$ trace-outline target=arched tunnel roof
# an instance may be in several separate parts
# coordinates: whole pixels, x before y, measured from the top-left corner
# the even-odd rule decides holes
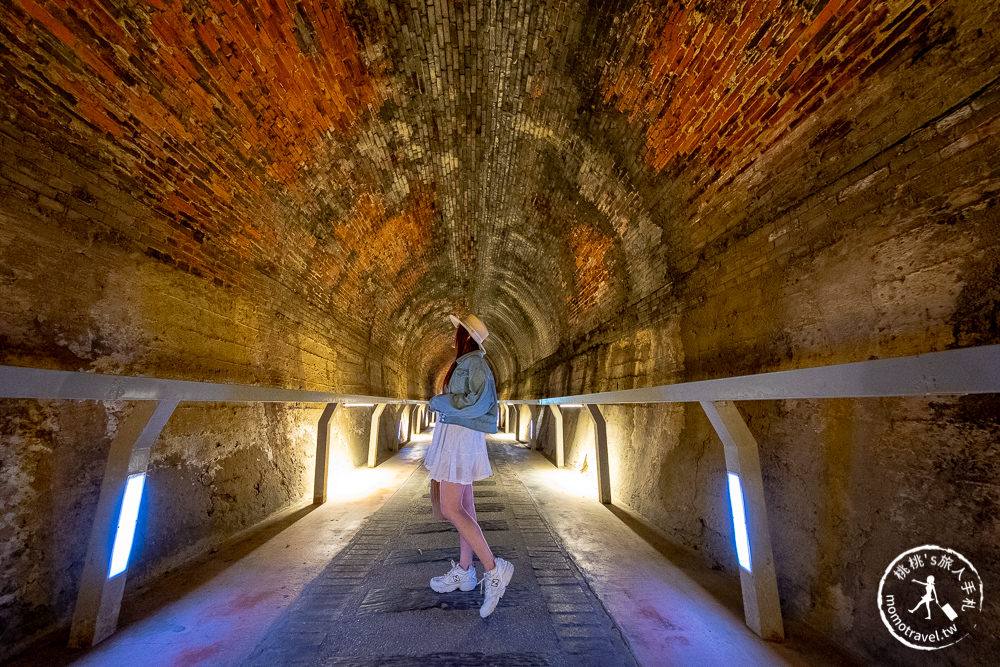
[[[845,91],[887,82],[900,59],[913,58],[934,39],[932,10],[938,3],[807,2],[750,0],[729,3],[573,2],[483,3],[174,1],[108,4],[91,0],[16,0],[6,8],[0,38],[6,126],[29,128],[72,163],[102,174],[115,192],[90,192],[91,204],[115,218],[88,238],[130,248],[218,288],[260,289],[263,280],[292,292],[302,305],[290,325],[344,340],[361,359],[380,357],[395,375],[381,386],[412,395],[432,393],[451,354],[450,312],[475,312],[492,330],[486,348],[501,385],[512,387],[523,373],[567,345],[678,287],[708,242],[740,224],[754,225],[738,212],[750,187],[776,173],[792,175],[810,156],[785,150],[789,138],[835,140],[853,126],[840,115]],[[280,298],[256,314],[260,319],[282,317]]]

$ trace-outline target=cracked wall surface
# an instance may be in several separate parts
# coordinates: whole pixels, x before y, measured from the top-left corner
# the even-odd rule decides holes
[[[434,393],[451,353],[448,312],[475,312],[491,329],[487,355],[505,397],[522,398],[643,386],[887,357],[1000,342],[999,141],[1000,10],[993,4],[963,0],[741,0],[731,3],[551,0],[527,2],[295,2],[10,0],[0,12],[0,364],[422,398]],[[897,660],[890,637],[858,638],[869,582],[887,553],[925,539],[931,528],[903,520],[909,500],[888,519],[895,540],[882,541],[871,519],[874,501],[931,497],[956,548],[990,563],[998,525],[984,510],[997,504],[996,425],[987,398],[742,405],[761,443],[766,493],[774,504],[779,583],[786,615],[806,621],[868,659]],[[74,578],[73,522],[95,501],[101,463],[122,406],[5,401],[0,482],[11,500],[0,524],[10,576],[0,596],[12,642],[65,618]],[[149,577],[286,506],[308,489],[313,407],[182,406],[155,450],[150,489],[202,489],[148,528],[143,575]],[[615,495],[658,529],[734,572],[722,490],[711,487],[721,461],[707,424],[695,407],[609,408]],[[864,491],[881,477],[858,461],[875,460],[897,489],[884,497]],[[572,425],[571,459],[586,449],[586,429]],[[353,434],[364,418],[337,414],[340,427]],[[972,525],[953,520],[954,507],[978,517]]]

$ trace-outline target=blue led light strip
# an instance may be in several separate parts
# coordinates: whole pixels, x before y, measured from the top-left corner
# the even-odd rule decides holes
[[[138,514],[145,478],[145,473],[128,476],[114,542],[108,578],[110,579],[120,574],[126,570],[133,541]]]
[[[729,491],[734,525],[734,532],[739,564],[748,572],[752,572],[745,508],[740,478],[736,473],[728,472]]]

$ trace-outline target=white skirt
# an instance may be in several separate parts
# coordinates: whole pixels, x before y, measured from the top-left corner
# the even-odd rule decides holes
[[[446,424],[438,421],[434,429],[431,442],[425,454],[424,464],[430,472],[430,476],[433,480],[467,484],[492,476],[492,469],[488,457],[484,433],[455,424]]]

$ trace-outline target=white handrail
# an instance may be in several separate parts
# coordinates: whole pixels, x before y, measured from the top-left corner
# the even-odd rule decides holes
[[[347,402],[397,404],[419,404],[427,401],[329,392],[165,379],[150,377],[122,376],[10,366],[0,366],[0,398],[91,400],[171,400],[189,402],[265,402],[342,403]]]
[[[1000,393],[1000,345],[989,345],[902,357],[614,391],[534,399],[503,399],[502,403],[535,405],[644,403],[833,398],[950,395]],[[119,376],[0,365],[0,398],[91,400],[177,400],[189,402],[277,402],[422,404],[425,400],[393,398],[365,395],[129,376]]]
[[[504,403],[537,405],[646,403],[836,398],[949,395],[1000,393],[1000,345],[989,345],[893,358],[690,382],[633,389],[536,399],[503,400]]]

